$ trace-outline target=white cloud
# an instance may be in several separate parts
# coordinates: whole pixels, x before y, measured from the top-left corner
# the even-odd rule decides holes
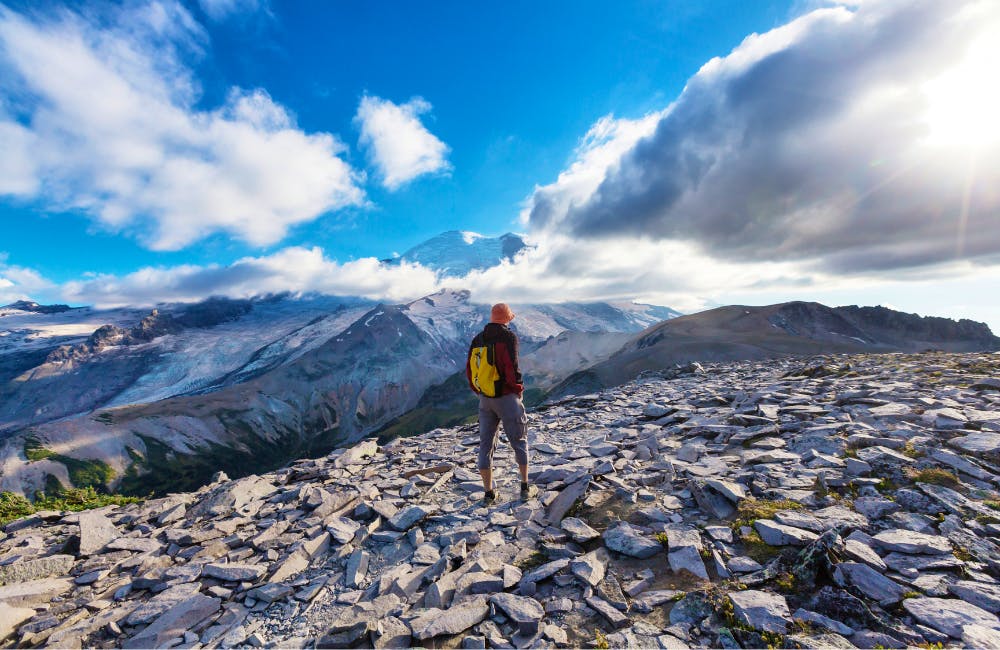
[[[900,269],[945,263],[957,258],[987,260],[1000,254],[1000,122],[1000,91],[991,76],[991,62],[1000,58],[1000,5],[990,0],[914,1],[870,0],[856,5],[819,9],[764,34],[752,34],[728,56],[712,59],[689,81],[676,103],[636,124],[606,118],[594,126],[596,146],[585,143],[573,164],[552,184],[534,190],[522,218],[535,233],[567,233],[594,240],[628,237],[687,243],[720,260],[794,261],[806,268],[840,274],[876,271],[889,278]]]
[[[431,105],[418,96],[401,105],[374,96],[366,96],[361,99],[355,118],[360,130],[359,144],[367,149],[370,161],[378,170],[383,183],[388,190],[396,190],[420,175],[450,170],[450,166],[447,160],[448,146],[428,131],[418,117],[430,111]]]
[[[95,304],[106,307],[128,305],[148,305],[160,302],[184,302],[197,301],[211,295],[223,295],[242,298],[281,292],[318,292],[331,295],[359,296],[382,300],[399,301],[432,293],[437,287],[437,274],[421,266],[404,263],[390,266],[382,265],[376,258],[366,258],[342,263],[327,258],[320,248],[287,247],[271,255],[241,259],[228,266],[203,266],[189,265],[166,268],[145,268],[121,277],[106,274],[67,283],[60,288],[63,299],[73,303]]]
[[[0,193],[43,200],[54,208],[81,210],[109,229],[134,234],[154,250],[178,249],[215,232],[226,232],[258,246],[278,242],[293,225],[313,220],[330,211],[363,203],[362,176],[339,157],[346,147],[331,133],[305,133],[296,127],[294,117],[263,90],[232,89],[225,104],[213,110],[196,109],[200,88],[183,59],[198,55],[208,37],[179,3],[154,2],[101,19],[65,11],[53,17],[31,18],[0,7],[0,93],[7,100],[0,104],[0,146],[6,153],[0,167]]]
[[[8,264],[6,255],[0,252],[0,306],[22,299],[34,299],[42,293],[56,289],[55,285],[35,270],[23,267]]]
[[[261,12],[269,12],[269,0],[197,0],[200,7],[213,21],[220,22],[230,17],[254,14]]]

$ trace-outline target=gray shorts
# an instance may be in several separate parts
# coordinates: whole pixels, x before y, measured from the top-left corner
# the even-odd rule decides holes
[[[493,398],[480,395],[479,418],[480,444],[477,465],[479,469],[491,469],[499,432],[499,423],[503,423],[504,431],[513,450],[518,465],[528,465],[527,418],[524,406],[520,396],[512,393],[498,398]]]

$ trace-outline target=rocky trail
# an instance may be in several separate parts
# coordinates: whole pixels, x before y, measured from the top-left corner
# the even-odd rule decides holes
[[[652,373],[614,389],[543,405],[531,415],[532,476],[541,494],[525,503],[518,500],[512,454],[502,441],[496,463],[502,498],[485,508],[474,462],[478,436],[471,426],[378,444],[373,440],[261,476],[219,480],[197,492],[80,513],[44,512],[6,525],[0,544],[0,635],[14,647],[651,647],[1000,647],[1000,355],[925,353],[845,356],[716,364]]]

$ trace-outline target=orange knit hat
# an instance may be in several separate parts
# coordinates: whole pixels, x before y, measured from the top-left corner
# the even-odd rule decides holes
[[[514,319],[515,315],[508,305],[504,303],[494,304],[491,310],[491,321],[502,324],[506,324]]]

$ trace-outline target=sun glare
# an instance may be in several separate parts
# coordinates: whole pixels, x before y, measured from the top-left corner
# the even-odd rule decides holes
[[[968,49],[964,58],[954,67],[925,85],[924,90],[928,99],[928,110],[925,116],[929,129],[929,140],[939,145],[978,148],[997,143],[1000,139],[1000,86],[997,82],[997,64],[1000,60],[1000,40],[996,38],[998,30],[992,30],[988,38],[981,38]]]

